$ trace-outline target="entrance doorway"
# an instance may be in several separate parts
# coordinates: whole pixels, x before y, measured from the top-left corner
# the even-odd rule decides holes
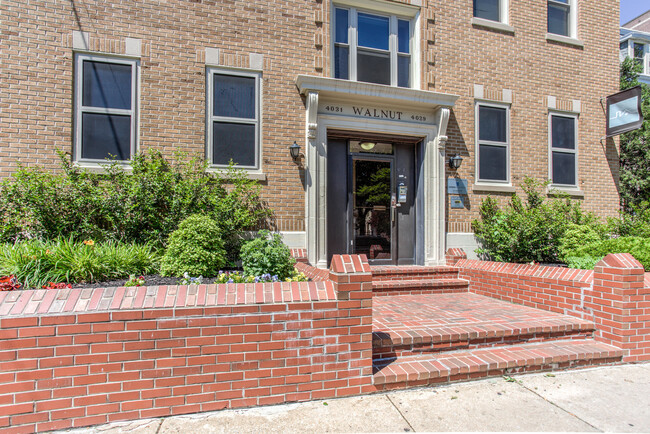
[[[416,155],[418,144],[414,142],[400,142],[382,137],[374,139],[328,136],[327,151],[327,227],[328,263],[334,254],[365,254],[371,264],[400,265],[416,264],[416,210],[417,184]]]

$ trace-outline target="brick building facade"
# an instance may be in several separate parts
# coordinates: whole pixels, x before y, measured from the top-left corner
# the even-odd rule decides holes
[[[605,119],[601,98],[618,90],[618,1],[573,0],[516,1],[362,0],[169,1],[7,0],[0,5],[2,43],[0,73],[1,88],[0,177],[7,178],[17,167],[15,162],[57,168],[56,149],[61,149],[80,165],[94,169],[107,153],[127,161],[134,152],[158,149],[171,157],[178,150],[206,156],[216,171],[231,157],[264,185],[264,198],[275,211],[276,225],[291,246],[306,248],[311,263],[326,268],[333,253],[366,253],[374,263],[442,264],[446,247],[474,247],[470,224],[484,198],[491,194],[504,202],[528,176],[541,180],[553,179],[555,188],[583,201],[585,208],[604,216],[617,215],[618,156],[615,141],[605,139]],[[449,158],[457,154],[464,159],[459,169],[449,168]],[[294,161],[288,150],[295,140],[302,155]]]

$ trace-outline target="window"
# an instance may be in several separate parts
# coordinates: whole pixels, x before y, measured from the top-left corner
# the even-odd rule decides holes
[[[645,50],[645,44],[635,42],[632,44],[633,48],[633,57],[636,63],[642,66],[641,73],[644,74],[646,73]]]
[[[507,0],[473,0],[473,17],[498,22],[507,22]]]
[[[508,182],[509,178],[509,107],[495,104],[479,103],[476,110],[478,146],[478,156],[477,161],[478,181],[499,182]]]
[[[335,78],[404,87],[411,87],[412,66],[411,45],[412,24],[410,20],[392,15],[382,15],[361,11],[354,8],[344,8],[336,7],[334,11],[334,46],[333,69]]]
[[[260,118],[260,74],[255,72],[208,69],[207,78],[208,107],[207,114],[208,158],[214,166],[227,166],[231,160],[241,167],[254,169],[259,168]]]
[[[548,33],[575,38],[575,7],[574,0],[548,0],[547,5],[547,29]]]
[[[136,107],[137,103],[136,92],[138,62],[134,60],[81,54],[77,54],[76,59],[75,84],[76,99],[75,110],[75,157],[76,161],[102,162],[107,158],[126,161],[130,159],[136,148]]]
[[[573,186],[577,186],[577,152],[576,148],[577,138],[577,117],[570,115],[564,115],[551,114],[550,117],[550,172],[553,185]]]

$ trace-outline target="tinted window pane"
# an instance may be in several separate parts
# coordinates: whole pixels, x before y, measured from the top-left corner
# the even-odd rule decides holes
[[[410,52],[409,48],[410,36],[409,21],[402,20],[398,20],[398,48],[399,52],[408,54]]]
[[[507,142],[506,133],[506,109],[482,106],[479,106],[479,139],[483,140],[499,142]]]
[[[390,58],[389,54],[379,54],[358,50],[357,63],[357,80],[359,81],[390,85]]]
[[[499,0],[474,0],[473,11],[474,17],[495,21],[500,21],[499,6]]]
[[[334,60],[335,78],[345,79],[349,79],[349,48],[342,46],[335,46]]]
[[[480,145],[479,156],[479,179],[484,180],[490,180],[507,181],[507,151],[506,147],[484,145]]]
[[[556,148],[575,149],[575,123],[574,118],[570,118],[558,116],[552,116],[552,146]]]
[[[410,56],[398,56],[398,86],[403,87],[410,87]]]
[[[114,158],[118,160],[128,160],[130,157],[131,116],[125,115],[112,115],[88,113],[83,113],[82,118],[82,158],[87,159],[99,159]]]
[[[212,159],[214,164],[227,165],[231,159],[236,163],[242,166],[255,166],[255,152],[256,146],[255,125],[251,124],[245,124],[221,122],[213,122],[213,140],[214,146]]]
[[[83,63],[83,79],[82,102],[84,106],[94,107],[124,109],[131,109],[132,75],[131,65],[116,64],[110,63],[89,61],[85,60]]]
[[[215,116],[222,116],[253,119],[255,118],[255,78],[218,74],[214,74],[213,81],[213,110]]]
[[[553,183],[556,184],[575,185],[575,160],[576,156],[573,154],[557,152],[552,152],[552,165]]]
[[[557,5],[549,3],[548,6],[548,32],[551,33],[567,36],[569,35],[569,21],[568,17],[569,13],[569,8],[561,5]]]
[[[363,13],[358,13],[358,45],[361,46],[386,50],[389,50],[389,18],[371,15]]]
[[[335,42],[344,43],[348,43],[348,16],[349,12],[345,9],[341,9],[337,8],[335,14],[336,27],[335,32]]]

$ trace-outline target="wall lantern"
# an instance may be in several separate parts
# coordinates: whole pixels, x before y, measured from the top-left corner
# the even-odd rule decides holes
[[[456,154],[452,157],[450,157],[449,162],[449,166],[452,170],[456,170],[460,167],[463,160],[463,158],[458,154]]]
[[[294,141],[292,145],[289,148],[290,154],[293,160],[296,161],[300,156],[300,146]]]

